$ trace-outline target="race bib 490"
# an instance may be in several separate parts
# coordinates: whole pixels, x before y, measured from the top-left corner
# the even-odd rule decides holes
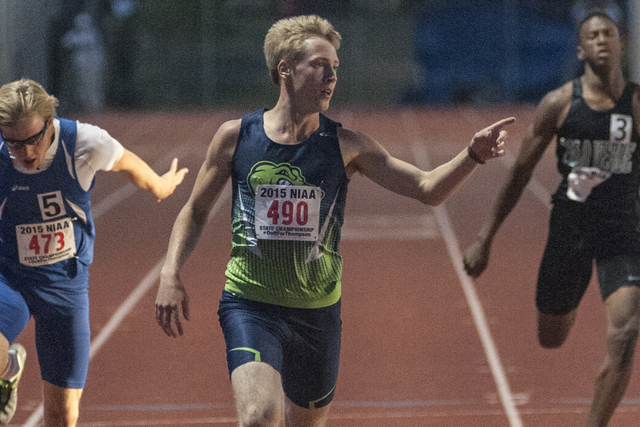
[[[318,237],[321,199],[321,188],[313,186],[281,185],[258,185],[255,194],[255,230],[257,239],[274,240],[316,241]]]
[[[72,220],[68,218],[64,218],[59,220],[50,222],[35,224],[24,224],[16,226],[16,230],[19,258],[20,263],[26,266],[34,267],[52,264],[67,259],[74,257],[76,253],[76,245]]]

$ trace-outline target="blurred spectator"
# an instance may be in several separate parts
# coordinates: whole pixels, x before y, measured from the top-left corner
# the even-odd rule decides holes
[[[99,111],[103,106],[103,76],[104,60],[103,49],[99,34],[92,21],[91,15],[84,12],[75,16],[73,28],[63,36],[62,45],[71,51],[71,59],[76,79],[76,97],[83,111]]]
[[[107,70],[106,99],[109,106],[120,108],[132,108],[138,105],[138,96],[135,84],[135,63],[138,47],[136,14],[137,10],[136,0],[110,0],[106,22],[104,26],[107,56]]]
[[[71,62],[71,51],[63,46],[63,40],[64,36],[73,26],[73,19],[69,18],[75,16],[84,10],[85,5],[83,0],[66,0],[63,8],[61,4],[57,9],[52,10],[52,18],[48,32],[49,56],[48,60],[49,66],[49,73],[47,85],[49,92],[54,94],[60,101],[58,113],[62,115],[66,115],[76,109],[75,88],[68,80],[72,71],[69,66]]]

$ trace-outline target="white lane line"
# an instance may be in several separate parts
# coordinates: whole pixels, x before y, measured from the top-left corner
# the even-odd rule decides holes
[[[160,271],[164,261],[164,256],[156,264],[147,275],[136,287],[126,300],[119,306],[110,319],[97,336],[92,341],[90,348],[90,361],[115,331],[119,325],[154,283],[158,280]],[[104,207],[99,203],[95,206],[99,208],[98,214],[94,215],[94,220],[134,193],[122,190],[130,185],[134,190],[138,188],[131,184],[127,184],[114,192],[119,194],[119,198],[111,198],[107,197],[108,201]],[[41,403],[22,426],[25,427],[38,427],[44,415],[43,404]],[[219,209],[221,204],[220,200],[214,206],[208,219],[211,219]],[[228,184],[220,197],[223,200],[230,196],[230,190]],[[163,162],[168,158],[173,158],[175,153],[185,146],[182,146],[177,148],[162,159]],[[193,145],[189,148],[193,149]]]
[[[497,387],[503,407],[507,415],[511,427],[522,427],[523,425],[520,415],[516,407],[514,399],[494,342],[492,338],[486,317],[474,286],[464,270],[461,251],[444,203],[440,206],[432,207],[453,264],[457,274],[475,323],[488,362]],[[428,170],[432,170],[430,164],[426,150],[425,145],[417,142],[412,142],[411,147],[418,167]],[[404,128],[411,132],[412,141],[419,141],[414,114],[407,110],[403,114]]]
[[[351,215],[346,218],[341,233],[342,241],[383,240],[401,240],[434,239],[439,238],[440,233],[434,216],[421,213],[419,214],[400,214],[396,215],[388,214],[369,214]]]

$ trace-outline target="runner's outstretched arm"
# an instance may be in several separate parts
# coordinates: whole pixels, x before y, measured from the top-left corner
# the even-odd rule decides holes
[[[173,159],[171,166],[168,172],[160,176],[154,172],[152,168],[135,154],[125,148],[123,155],[117,163],[110,170],[124,173],[131,182],[144,190],[148,191],[156,197],[159,202],[172,194],[177,186],[181,184],[188,170],[187,168],[177,169],[178,159]]]
[[[175,337],[183,334],[183,330],[179,315],[181,308],[184,319],[189,320],[189,298],[178,274],[195,247],[208,218],[210,212],[221,193],[231,174],[232,158],[240,127],[240,120],[225,122],[216,133],[213,138],[197,177],[190,198],[181,210],[173,226],[164,266],[161,271],[160,280],[156,301],[156,319],[158,324],[168,336]]]
[[[391,156],[379,143],[362,133],[345,130],[341,132],[341,140],[346,148],[345,153],[352,156],[351,162],[346,166],[356,170],[380,185],[396,193],[418,200],[427,205],[438,205],[453,193],[476,168],[478,164],[505,155],[504,147],[507,134],[503,127],[514,122],[515,118],[511,117],[497,122],[478,132],[474,136],[468,147],[451,160],[430,171],[424,171],[413,165]]]

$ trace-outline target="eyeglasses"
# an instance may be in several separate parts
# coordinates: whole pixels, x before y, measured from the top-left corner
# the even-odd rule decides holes
[[[7,144],[7,146],[13,149],[18,149],[28,145],[35,145],[39,143],[42,139],[48,128],[49,120],[45,120],[44,126],[41,131],[34,135],[25,139],[21,140],[17,140],[7,139],[2,137],[3,141]]]

